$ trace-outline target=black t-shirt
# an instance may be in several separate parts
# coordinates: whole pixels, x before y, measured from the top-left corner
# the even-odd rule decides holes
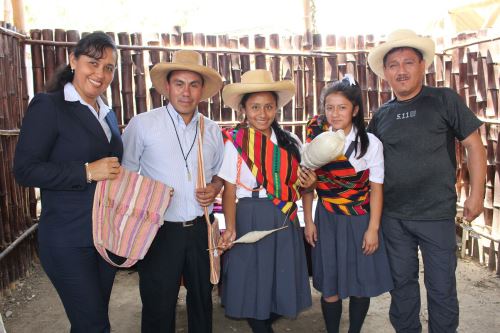
[[[395,218],[417,220],[429,220],[454,218],[456,214],[456,171],[455,138],[461,141],[466,138],[483,124],[463,102],[458,94],[449,88],[438,88],[424,86],[421,92],[411,100],[402,102],[394,99],[383,105],[374,115],[367,129],[383,142],[385,165],[384,190],[384,214]]]

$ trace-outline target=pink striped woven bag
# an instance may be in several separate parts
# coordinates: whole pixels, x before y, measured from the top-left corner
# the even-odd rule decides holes
[[[118,177],[113,180],[98,181],[96,188],[93,205],[93,237],[95,247],[105,260],[116,267],[130,267],[145,256],[158,230],[163,224],[163,216],[169,204],[173,189],[162,183],[122,168]],[[108,252],[127,259],[119,265],[111,259]]]

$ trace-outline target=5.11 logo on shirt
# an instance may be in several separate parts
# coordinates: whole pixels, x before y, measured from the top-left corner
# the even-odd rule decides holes
[[[413,111],[409,111],[401,113],[396,114],[396,118],[397,120],[401,120],[415,117],[416,115],[416,110],[411,110]]]

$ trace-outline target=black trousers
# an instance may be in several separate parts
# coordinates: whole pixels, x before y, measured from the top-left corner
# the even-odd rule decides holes
[[[175,325],[176,307],[181,278],[183,276],[187,294],[186,301],[187,305],[189,333],[212,333],[212,286],[210,282],[210,272],[207,235],[207,227],[203,217],[200,217],[193,226],[183,227],[182,223],[170,222],[165,222],[158,232],[145,258],[138,263],[140,293],[143,306],[141,327],[142,333],[175,333]]]
[[[418,248],[421,252],[424,266],[424,281],[426,288],[429,319],[428,324],[428,333],[455,333],[459,323],[459,308],[457,296],[455,272],[457,264],[456,251],[455,226],[454,219],[426,221],[400,220],[383,215],[382,220],[382,227],[395,288],[391,291],[390,320],[397,333],[420,333],[422,329],[420,321],[420,297]]]
[[[71,325],[71,333],[110,333],[110,326],[108,312],[108,307],[116,269],[103,259],[94,247],[77,247],[73,248],[63,247],[52,247],[40,244],[39,251],[41,264],[58,293],[60,297]]]

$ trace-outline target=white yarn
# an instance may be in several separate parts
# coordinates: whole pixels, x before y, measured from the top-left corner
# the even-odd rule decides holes
[[[336,132],[328,131],[321,133],[310,142],[303,147],[301,159],[302,159],[301,165],[313,170],[315,170],[330,162],[335,160],[342,155],[345,143],[345,133],[341,130],[337,130]]]

